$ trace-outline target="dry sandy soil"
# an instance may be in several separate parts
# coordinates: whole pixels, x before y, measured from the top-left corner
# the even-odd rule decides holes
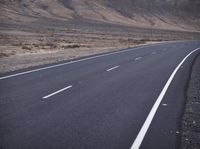
[[[75,27],[71,29],[71,24],[65,25],[70,22],[61,22],[60,27],[53,25],[49,27],[41,28],[34,24],[31,28],[29,26],[25,26],[9,24],[3,24],[0,28],[0,73],[16,70],[33,66],[57,62],[74,58],[96,54],[125,48],[132,47],[139,44],[144,44],[152,41],[155,42],[165,40],[185,39],[189,39],[198,38],[200,35],[197,33],[168,31],[162,30],[154,30],[151,37],[151,30],[149,29],[121,26],[108,24],[108,25],[95,24],[95,23],[86,24],[83,22],[74,23]],[[63,23],[64,27],[61,27]]]
[[[143,44],[151,41],[155,42],[165,40],[194,39],[200,39],[200,23],[199,8],[200,4],[198,0],[183,0],[180,2],[176,0],[161,1],[155,0],[68,0],[1,0],[0,5],[0,73],[1,73],[44,64],[57,62],[70,59],[125,48],[132,47],[139,44]]]

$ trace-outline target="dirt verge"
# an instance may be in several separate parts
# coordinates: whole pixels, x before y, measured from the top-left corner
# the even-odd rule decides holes
[[[104,32],[81,30],[59,30],[61,29],[53,30],[43,30],[39,31],[35,30],[23,31],[17,31],[13,29],[9,31],[7,30],[0,30],[0,73],[8,72],[30,67],[32,67],[45,64],[54,63],[62,61],[96,54],[127,48],[151,42],[156,42],[161,41],[160,39],[155,39],[152,41],[150,39],[140,38],[135,38],[132,34],[128,33],[114,32]]]
[[[187,101],[185,110],[184,115],[182,121],[182,137],[180,149],[200,149],[200,54],[196,59],[194,64],[192,68],[191,79],[190,77],[189,85],[187,93]]]

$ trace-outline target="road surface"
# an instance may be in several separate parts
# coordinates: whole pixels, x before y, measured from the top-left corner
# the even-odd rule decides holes
[[[136,149],[140,147],[142,149],[176,149],[180,142],[180,123],[182,114],[186,100],[185,94],[192,64],[195,58],[199,54],[200,41],[177,41],[141,46],[135,48],[78,59],[57,64],[53,64],[0,75],[0,148],[3,149],[110,149]]]

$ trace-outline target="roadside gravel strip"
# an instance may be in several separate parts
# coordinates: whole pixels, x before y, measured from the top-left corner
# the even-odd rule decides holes
[[[182,139],[180,148],[183,149],[200,149],[200,54],[196,59],[192,69],[191,76],[187,92],[187,101],[185,110],[182,121]]]

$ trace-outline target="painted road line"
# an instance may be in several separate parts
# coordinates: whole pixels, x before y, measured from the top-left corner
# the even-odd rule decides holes
[[[156,112],[157,111],[160,104],[162,100],[174,77],[179,69],[190,55],[191,55],[198,50],[200,49],[198,48],[194,50],[187,55],[180,63],[175,69],[166,83],[160,94],[157,99],[152,108],[145,121],[136,138],[134,141],[134,142],[131,147],[131,149],[139,149],[144,138],[154,117]]]
[[[156,54],[156,52],[152,52],[152,55]]]
[[[111,71],[118,68],[120,66],[116,66],[114,67],[113,67],[107,70],[107,72]]]
[[[68,89],[72,87],[72,85],[71,85],[69,86],[68,86],[62,89],[55,92],[44,97],[42,98],[45,99],[46,99],[55,95],[59,93]]]
[[[96,56],[92,56],[87,58],[83,58],[78,60],[70,61],[65,63],[57,64],[50,66],[41,68],[35,69],[29,71],[25,71],[23,72],[10,75],[4,76],[5,77],[0,77],[0,81],[1,80],[14,77],[23,75],[32,73],[36,72],[50,69],[63,66],[76,63],[79,62],[85,61],[93,59],[102,57],[107,56],[118,54],[127,52],[132,51],[139,49],[141,49],[146,47],[148,46],[141,46],[143,47],[139,47],[123,50],[114,52],[105,54],[98,55]],[[149,47],[152,46],[154,45],[149,45]]]
[[[137,47],[123,50],[110,53],[103,54],[95,56],[87,57],[89,58],[84,58],[77,60],[72,61],[59,64],[57,64],[49,66],[36,69],[30,70],[31,71],[26,71],[18,73],[12,74],[13,75],[9,75],[2,77],[0,77],[0,80],[6,79],[14,77],[23,75],[32,73],[36,72],[50,69],[63,66],[75,63],[84,61],[93,59],[102,57],[107,56],[113,55],[126,52],[133,51],[135,50],[144,48],[149,47],[155,46],[163,44],[167,44],[169,42],[162,42],[164,43],[151,44],[147,44]],[[180,40],[179,42],[181,42]]]
[[[168,106],[168,104],[163,103],[162,106]]]
[[[137,61],[141,59],[142,59],[142,57],[138,57],[134,59],[136,60],[134,61]]]

